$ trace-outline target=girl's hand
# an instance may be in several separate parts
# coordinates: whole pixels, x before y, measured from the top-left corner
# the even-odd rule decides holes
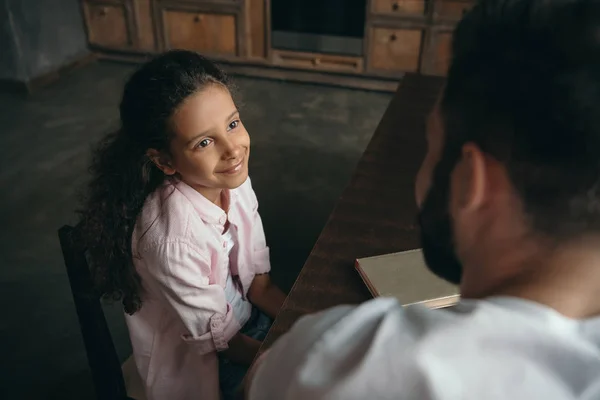
[[[277,285],[272,282],[269,274],[261,274],[255,276],[249,289],[247,294],[249,301],[266,314],[273,319],[276,317],[285,300],[286,296]]]

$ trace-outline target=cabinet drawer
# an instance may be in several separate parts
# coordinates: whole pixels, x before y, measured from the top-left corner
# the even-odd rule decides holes
[[[474,0],[436,0],[433,6],[434,8],[433,13],[434,19],[438,19],[451,20],[457,21],[461,19],[467,11],[471,9],[474,5]]]
[[[425,9],[425,0],[371,0],[371,12],[375,14],[404,16],[409,15],[424,15]]]
[[[104,3],[96,1],[87,1],[83,3],[83,10],[87,28],[88,40],[90,44],[108,48],[122,49],[131,46],[131,41],[130,31],[128,27],[127,9],[124,4],[119,5],[112,3]]]
[[[440,31],[432,33],[431,39],[423,61],[421,71],[423,74],[430,75],[445,76],[447,73],[451,62],[452,50],[451,52],[452,36],[452,32],[448,31]]]
[[[165,49],[184,49],[191,50],[207,54],[232,56],[237,55],[236,26],[236,16],[231,14],[221,14],[198,12],[187,10],[164,9],[162,12],[163,31],[164,45]]]
[[[374,70],[393,72],[413,72],[418,70],[423,33],[421,29],[396,29],[373,27],[370,32],[369,39],[369,69]]]
[[[359,57],[342,56],[322,54],[297,52],[273,50],[272,57],[272,62],[277,65],[294,68],[316,70],[344,72],[362,72],[363,68],[363,59]]]

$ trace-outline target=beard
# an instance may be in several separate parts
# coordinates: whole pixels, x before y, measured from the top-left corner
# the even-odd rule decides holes
[[[448,175],[445,179],[434,179],[418,215],[418,221],[421,233],[421,244],[426,265],[430,271],[439,277],[453,284],[460,284],[463,270],[462,265],[457,256],[454,245],[454,238],[449,208],[449,195],[450,191],[449,184],[450,179]]]

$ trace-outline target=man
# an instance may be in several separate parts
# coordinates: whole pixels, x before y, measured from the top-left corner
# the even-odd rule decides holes
[[[465,17],[454,32],[453,59],[443,96],[427,124],[428,151],[415,183],[423,250],[429,268],[442,278],[460,284],[462,300],[455,308],[432,311],[418,306],[403,309],[394,299],[377,299],[356,307],[340,307],[301,319],[256,366],[248,391],[250,400],[333,399],[600,399],[600,1],[594,0],[483,0]]]

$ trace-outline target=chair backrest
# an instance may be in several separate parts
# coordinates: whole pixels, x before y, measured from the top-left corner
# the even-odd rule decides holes
[[[119,360],[104,314],[99,297],[94,288],[91,274],[85,254],[86,248],[82,242],[79,227],[63,226],[58,232],[60,243],[75,305],[89,363],[98,400],[114,400],[127,399],[125,384]]]

